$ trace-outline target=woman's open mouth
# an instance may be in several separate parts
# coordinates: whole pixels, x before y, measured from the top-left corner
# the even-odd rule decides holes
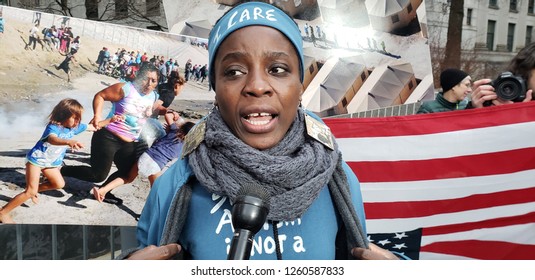
[[[247,131],[251,133],[263,133],[267,132],[271,130],[274,124],[274,120],[278,117],[278,115],[265,112],[261,112],[257,113],[253,113],[242,116],[243,123]]]

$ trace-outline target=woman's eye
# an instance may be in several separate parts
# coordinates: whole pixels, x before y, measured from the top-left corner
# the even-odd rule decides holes
[[[276,74],[280,74],[286,72],[286,69],[282,67],[274,67],[270,69],[270,73]]]
[[[227,76],[239,76],[244,75],[244,72],[241,71],[236,69],[230,69],[225,72],[226,77]]]

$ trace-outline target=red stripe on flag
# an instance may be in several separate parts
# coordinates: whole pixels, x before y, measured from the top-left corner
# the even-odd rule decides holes
[[[428,114],[423,114],[393,117],[375,118],[328,118],[323,120],[330,128],[336,138],[371,137],[417,135],[437,133],[478,128],[489,127],[526,122],[530,122],[535,120],[535,102],[525,102],[499,106],[495,106],[477,109],[456,111]]]
[[[467,197],[461,198],[427,201],[382,202],[365,202],[364,205],[367,219],[391,219],[423,217],[441,214],[450,213],[508,205],[531,202],[535,201],[535,187],[531,188],[473,195]]]
[[[441,226],[423,228],[422,235],[428,236],[461,232],[485,228],[494,228],[525,224],[530,223],[535,223],[535,212],[531,212],[524,215],[504,217],[497,218],[474,222],[470,222],[458,224],[453,224]]]
[[[508,174],[531,169],[535,169],[535,147],[522,149],[448,158],[441,158],[425,160],[385,161],[371,162],[367,161],[355,162],[346,162],[356,174],[360,182],[396,182],[441,179],[491,175],[502,174]]]
[[[421,252],[426,252],[453,255],[486,260],[531,260],[535,259],[535,245],[520,244],[497,241],[463,240],[457,240],[459,241],[437,242],[421,247]]]
[[[393,183],[392,188],[397,193],[411,187],[408,182],[427,180],[440,188],[441,193],[448,190],[448,185],[441,186],[439,181],[434,180],[469,177],[479,187],[471,192],[479,194],[456,198],[457,189],[451,189],[452,194],[425,201],[415,201],[410,192],[398,198],[392,194],[386,195],[383,202],[370,202],[365,198],[379,196],[383,193],[388,194],[389,189],[375,190],[371,184],[362,191],[367,220],[380,219],[381,224],[369,223],[368,232],[397,232],[399,223],[411,218],[410,223],[415,228],[421,228],[426,245],[420,251],[425,252],[480,259],[535,259],[535,246],[530,238],[516,240],[514,236],[524,236],[529,231],[535,231],[535,210],[533,206],[525,211],[530,213],[519,212],[533,204],[522,205],[518,204],[535,203],[535,179],[525,183],[530,188],[518,190],[520,182],[511,179],[500,191],[486,187],[494,183],[488,176],[502,174],[514,176],[515,173],[535,169],[535,147],[504,151],[499,151],[500,147],[509,147],[503,137],[494,137],[489,134],[489,152],[482,154],[465,153],[452,157],[449,151],[456,148],[448,146],[433,148],[433,158],[401,160],[394,149],[386,160],[359,162],[358,150],[367,150],[369,146],[394,141],[408,141],[414,138],[383,139],[377,141],[361,141],[357,149],[348,149],[356,154],[350,155],[344,154],[345,159],[351,158],[357,161],[348,163],[355,172],[360,182],[369,183]],[[479,128],[497,128],[493,130],[485,130],[486,135],[491,132],[501,135],[509,131],[507,126],[527,122],[535,122],[535,101],[477,109],[396,117],[374,118],[342,118],[324,119],[336,138],[367,138],[371,140],[375,137],[417,136],[448,132],[464,131],[463,136],[480,133]],[[513,213],[518,209],[516,216],[500,217],[498,212],[492,207],[509,206]],[[522,134],[521,138],[531,142],[535,133],[528,129],[516,131]],[[471,210],[482,210],[469,219],[463,213]],[[421,192],[434,192],[433,186]],[[478,233],[485,234],[485,238],[479,238]],[[527,244],[513,244],[512,242],[524,242]],[[490,237],[493,241],[481,241]],[[442,226],[425,227],[429,224]],[[482,233],[476,229],[486,229]],[[442,235],[449,233],[458,233],[453,235]],[[439,241],[447,237],[448,241]]]

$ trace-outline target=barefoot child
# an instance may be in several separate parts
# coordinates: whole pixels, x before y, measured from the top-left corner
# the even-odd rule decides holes
[[[70,84],[71,80],[71,74],[72,70],[70,68],[70,62],[76,63],[77,61],[75,58],[75,54],[77,53],[77,49],[72,49],[69,53],[65,53],[65,54],[60,52],[61,55],[66,57],[65,58],[59,66],[55,66],[56,70],[60,70],[60,69],[64,70],[67,75],[67,80]]]
[[[38,201],[36,193],[54,189],[62,189],[65,185],[64,179],[61,175],[60,170],[68,146],[73,150],[77,150],[84,147],[82,143],[71,138],[87,129],[94,131],[94,126],[80,123],[83,111],[82,105],[74,99],[67,98],[60,101],[54,108],[48,117],[49,121],[41,137],[34,147],[30,150],[26,156],[26,186],[25,191],[15,196],[5,205],[0,210],[0,223],[14,223],[9,214],[16,207],[21,205],[30,198],[36,204]],[[41,183],[39,181],[41,171],[47,180]]]
[[[174,122],[174,113],[171,111],[165,114],[167,134],[161,138],[155,141],[153,145],[145,152],[140,157],[137,162],[130,171],[127,178],[118,177],[100,188],[94,187],[93,194],[96,200],[100,202],[105,201],[105,195],[110,191],[124,184],[132,182],[136,178],[138,174],[148,178],[151,186],[154,182],[164,171],[164,167],[171,161],[179,157],[182,147],[182,143],[185,136],[194,125],[194,122],[185,122],[180,117],[177,122]]]

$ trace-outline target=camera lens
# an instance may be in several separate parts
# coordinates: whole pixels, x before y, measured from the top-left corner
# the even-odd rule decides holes
[[[512,80],[504,80],[498,87],[496,90],[497,95],[502,99],[505,100],[515,100],[518,96],[522,94],[522,87],[519,83]]]

